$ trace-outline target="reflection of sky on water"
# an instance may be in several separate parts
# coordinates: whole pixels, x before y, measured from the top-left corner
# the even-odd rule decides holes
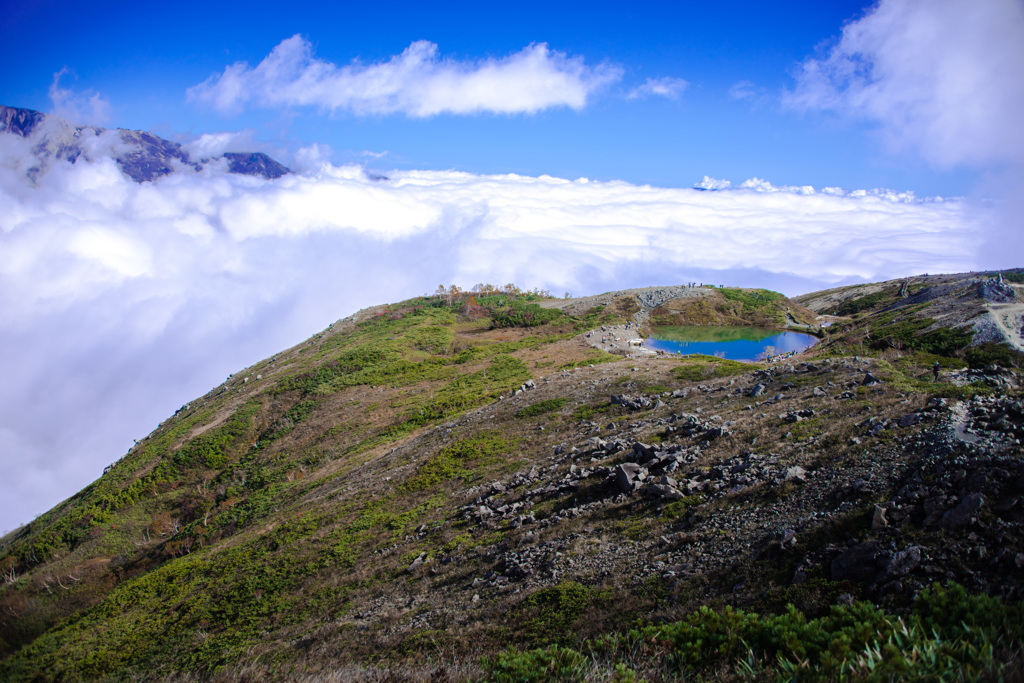
[[[659,350],[668,353],[713,355],[723,352],[726,359],[741,361],[755,360],[762,356],[768,346],[774,347],[774,353],[779,354],[791,351],[801,351],[817,343],[817,338],[807,334],[785,331],[756,340],[710,341],[683,341],[659,339],[653,336],[645,340],[645,347],[654,350]]]

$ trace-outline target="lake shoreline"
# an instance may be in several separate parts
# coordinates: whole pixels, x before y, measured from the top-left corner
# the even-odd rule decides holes
[[[717,356],[732,360],[747,362],[757,362],[767,358],[776,359],[793,356],[812,347],[820,340],[816,337],[806,333],[774,328],[727,326],[675,326],[651,328],[646,345],[649,350],[674,355],[698,355]]]

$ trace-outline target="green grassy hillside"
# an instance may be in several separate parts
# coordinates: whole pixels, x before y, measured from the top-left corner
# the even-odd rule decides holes
[[[935,353],[963,351],[954,331],[921,338],[937,347],[879,348],[870,342],[903,334],[900,315],[872,314],[870,341],[857,322],[828,336],[810,365],[745,364],[701,356],[624,358],[593,349],[581,332],[621,321],[621,307],[595,306],[576,315],[536,305],[542,294],[495,288],[472,295],[456,291],[368,309],[248,369],[183,407],[81,492],[0,541],[0,678],[4,681],[193,678],[228,680],[331,676],[342,679],[622,680],[805,675],[807,671],[927,678],[938,668],[1007,675],[1020,669],[1020,577],[1011,570],[1024,545],[1018,508],[996,508],[1016,490],[984,488],[984,526],[928,527],[912,502],[901,502],[914,473],[927,470],[945,419],[937,399],[1002,401],[1002,422],[979,412],[974,428],[988,446],[960,445],[950,452],[993,486],[1016,486],[1021,428],[1019,377],[1010,372],[931,383],[926,376]],[[883,574],[866,578],[835,568],[837,556],[866,544]],[[778,310],[777,298],[745,292],[729,305]],[[886,574],[896,551],[926,554],[903,574]],[[971,588],[924,589],[935,580],[957,580]],[[934,504],[940,513],[959,505],[962,492]],[[952,609],[961,621],[936,626],[936,614]],[[892,510],[885,526],[873,522],[876,505]],[[930,481],[954,476],[943,468]]]
[[[706,288],[708,296],[675,299],[658,306],[651,311],[651,324],[659,326],[734,326],[741,325],[765,327],[785,327],[789,324],[813,325],[815,318],[813,313],[776,292],[763,289],[733,288]]]

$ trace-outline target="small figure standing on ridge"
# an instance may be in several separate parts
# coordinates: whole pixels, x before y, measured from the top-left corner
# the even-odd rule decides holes
[[[940,371],[940,364],[937,360],[932,368],[934,377],[934,381],[938,382]]]

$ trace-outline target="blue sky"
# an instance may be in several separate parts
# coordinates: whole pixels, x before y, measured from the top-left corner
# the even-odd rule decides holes
[[[363,307],[432,292],[439,284],[513,283],[577,295],[692,281],[768,288],[794,295],[847,283],[1024,265],[1024,0],[883,0],[876,4],[834,2],[628,3],[208,3],[87,3],[45,0],[7,4],[0,16],[0,104],[41,110],[77,123],[146,130],[183,144],[196,159],[231,151],[266,151],[297,171],[274,181],[235,175],[217,161],[139,184],[123,175],[114,161],[118,135],[81,133],[84,154],[73,163],[38,159],[38,136],[68,134],[68,128],[42,126],[32,140],[0,132],[0,463],[0,530],[13,528],[80,489],[173,411],[253,363],[283,350]]]
[[[755,176],[779,184],[910,190],[921,196],[967,194],[978,180],[979,169],[963,163],[937,168],[912,155],[891,154],[877,134],[877,121],[851,120],[829,111],[798,111],[782,107],[780,95],[795,88],[800,64],[835,42],[845,22],[859,18],[869,6],[862,2],[714,3],[676,2],[627,7],[625,3],[516,3],[514,8],[490,3],[291,3],[285,11],[279,3],[176,3],[173,10],[158,4],[42,2],[20,4],[4,13],[0,55],[7,66],[0,90],[4,104],[53,111],[49,93],[55,74],[66,68],[59,85],[80,95],[97,94],[108,104],[99,120],[106,125],[147,130],[179,141],[214,131],[251,130],[254,144],[287,160],[297,148],[315,143],[330,145],[333,162],[360,162],[383,170],[409,168],[611,179],[670,187],[687,187],[708,175],[737,183]],[[582,108],[555,107],[532,113],[457,115],[412,118],[401,113],[360,115],[313,106],[252,107],[228,116],[186,98],[186,91],[239,60],[255,66],[282,41],[298,33],[310,43],[318,59],[338,65],[385,62],[419,39],[434,42],[443,58],[465,62],[504,58],[538,42],[593,67],[604,64],[621,69],[622,77],[591,94]],[[687,82],[679,97],[626,98],[629,92],[650,78],[676,78]],[[730,94],[738,85],[750,96],[740,99]]]

